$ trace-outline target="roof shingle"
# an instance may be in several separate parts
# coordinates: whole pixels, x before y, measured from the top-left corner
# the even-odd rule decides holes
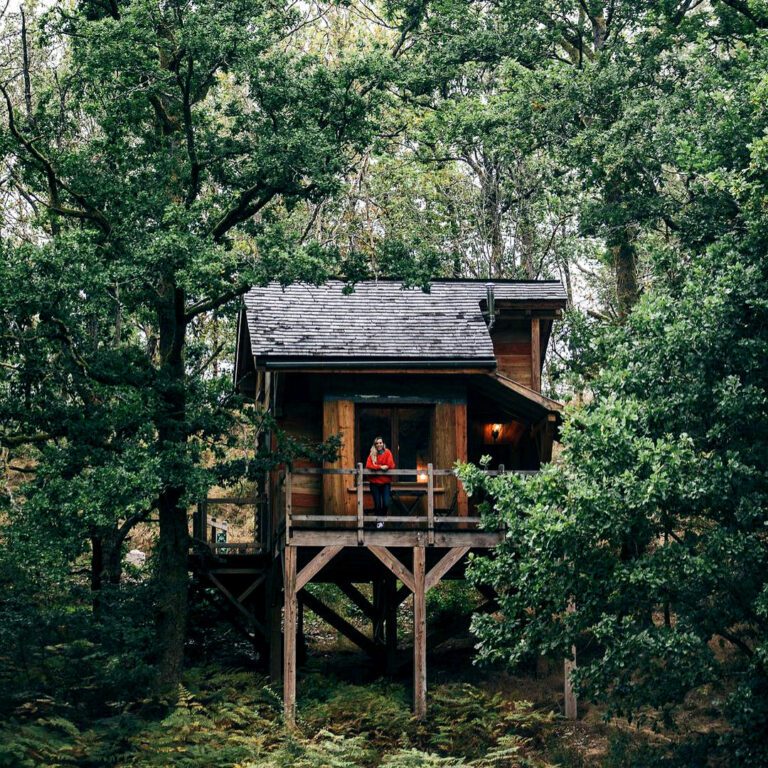
[[[486,297],[486,281],[434,281],[428,294],[418,288],[406,288],[398,281],[366,281],[355,284],[353,292],[345,294],[343,281],[333,280],[319,286],[300,283],[283,287],[278,282],[251,289],[244,298],[253,355],[259,359],[288,358],[292,359],[441,360],[492,361],[494,355],[490,335],[481,311],[481,303]],[[553,302],[561,305],[566,297],[562,284],[556,281],[493,281],[496,301],[513,302]]]

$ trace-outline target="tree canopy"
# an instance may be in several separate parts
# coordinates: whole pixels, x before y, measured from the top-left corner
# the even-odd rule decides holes
[[[290,444],[254,457],[239,436],[263,417],[231,391],[231,357],[238,300],[251,284],[397,275],[420,285],[437,276],[560,278],[567,287],[572,309],[558,329],[548,379],[550,394],[571,397],[558,461],[534,479],[491,479],[464,467],[466,485],[487,495],[486,514],[510,527],[496,559],[474,561],[474,579],[491,582],[501,596],[502,614],[476,620],[481,657],[515,663],[532,653],[579,654],[578,689],[620,715],[673,717],[677,707],[704,685],[722,692],[729,729],[702,741],[753,765],[763,762],[768,708],[766,546],[766,264],[768,7],[756,0],[635,2],[594,0],[289,3],[270,1],[82,0],[26,5],[2,18],[0,81],[1,224],[0,235],[0,440],[5,477],[0,575],[9,590],[1,609],[20,639],[36,636],[22,610],[38,610],[51,637],[65,623],[67,600],[94,607],[103,649],[119,658],[119,641],[105,630],[110,605],[94,595],[120,583],[124,542],[138,523],[153,525],[157,535],[153,588],[112,606],[144,617],[135,633],[158,638],[146,663],[160,692],[174,689],[182,669],[187,607],[188,508],[214,484],[228,484],[288,457],[335,448]],[[39,594],[38,604],[22,609],[27,594]]]

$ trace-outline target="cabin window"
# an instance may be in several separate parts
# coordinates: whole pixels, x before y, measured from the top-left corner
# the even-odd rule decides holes
[[[380,434],[392,452],[398,468],[422,470],[420,474],[426,473],[427,464],[432,461],[432,443],[431,436],[433,407],[427,406],[378,407],[367,406],[358,406],[356,413],[357,419],[356,431],[357,441],[357,453],[361,462],[365,460],[375,437]],[[417,474],[412,477],[400,477],[399,480],[417,480]]]

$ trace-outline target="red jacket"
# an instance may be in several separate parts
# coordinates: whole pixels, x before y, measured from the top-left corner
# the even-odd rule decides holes
[[[370,453],[367,459],[366,468],[370,470],[374,470],[378,467],[387,467],[387,469],[395,469],[395,463],[391,451],[385,448],[384,452],[377,456],[375,465]],[[392,477],[385,472],[379,475],[368,476],[369,482],[373,484],[388,484],[392,482]]]

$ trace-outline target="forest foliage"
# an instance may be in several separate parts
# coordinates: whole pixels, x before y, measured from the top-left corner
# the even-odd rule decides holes
[[[437,276],[560,278],[572,307],[557,333],[547,372],[551,394],[570,398],[558,462],[532,480],[490,480],[464,467],[464,483],[486,497],[486,514],[511,531],[496,561],[475,560],[474,578],[492,583],[502,597],[502,617],[476,619],[481,659],[515,664],[533,654],[579,655],[578,690],[613,713],[671,729],[678,709],[697,692],[708,691],[724,727],[691,739],[686,748],[756,766],[768,761],[768,664],[766,339],[768,155],[768,8],[762,0],[476,2],[465,0],[322,3],[84,0],[11,6],[2,17],[0,75],[0,195],[0,407],[3,468],[0,625],[3,714],[32,722],[47,699],[80,712],[57,721],[66,741],[73,721],[105,716],[105,703],[173,695],[182,676],[187,630],[187,508],[213,485],[237,484],[287,457],[335,448],[284,444],[279,455],[251,456],[241,442],[262,417],[232,393],[230,369],[238,299],[251,283],[395,276],[420,285]],[[156,538],[149,580],[126,571],[121,557],[136,526],[147,526]],[[358,760],[354,735],[338,764]]]

